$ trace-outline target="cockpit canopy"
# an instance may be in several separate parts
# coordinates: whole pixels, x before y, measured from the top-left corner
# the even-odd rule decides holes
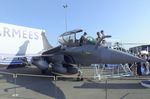
[[[84,31],[81,29],[74,29],[76,30],[68,31],[64,33],[58,37],[58,41],[61,45],[72,46],[79,46],[79,39],[76,38],[76,34],[78,33],[82,33]],[[104,41],[105,38],[109,38],[112,36],[108,35],[105,35],[105,37],[104,35],[100,41],[96,41],[96,39],[90,36],[86,37],[86,44],[98,45],[103,41]]]
[[[80,29],[74,29],[76,30],[69,31],[64,33],[58,37],[58,42],[63,45],[67,45],[74,44],[77,42],[78,42],[76,38],[76,34],[81,32],[84,30]]]

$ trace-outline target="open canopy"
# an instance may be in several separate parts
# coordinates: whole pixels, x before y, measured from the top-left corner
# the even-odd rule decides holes
[[[82,33],[83,30],[81,29],[75,29],[75,30],[64,32],[66,33],[61,34],[58,38],[58,42],[63,45],[69,45],[77,42],[76,35],[78,33]]]
[[[75,29],[75,30],[64,32],[66,33],[61,34],[58,38],[58,42],[62,45],[72,46],[76,46],[79,45],[79,39],[76,38],[76,34],[79,33],[83,33],[83,30],[81,29]],[[87,36],[86,39],[86,44],[90,44],[98,46],[101,42],[102,41],[106,38],[110,38],[112,36],[108,35],[106,35],[102,37],[102,39],[96,42],[96,39],[90,36]]]

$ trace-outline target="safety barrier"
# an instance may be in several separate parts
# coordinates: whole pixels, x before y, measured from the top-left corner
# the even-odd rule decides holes
[[[104,78],[100,80],[96,79],[95,80],[93,76],[84,76],[84,79],[81,81],[77,80],[77,76],[54,76],[44,75],[24,74],[12,73],[4,72],[0,72],[0,99],[9,99],[13,97],[13,99],[64,99],[149,99],[150,95],[150,89],[144,87],[139,83],[143,80],[146,80],[150,78],[149,76],[140,77],[136,76],[119,78]]]

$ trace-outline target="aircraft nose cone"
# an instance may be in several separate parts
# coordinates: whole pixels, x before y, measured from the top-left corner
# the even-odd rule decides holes
[[[102,63],[109,64],[117,64],[130,63],[139,62],[143,62],[146,61],[140,58],[138,58],[138,57],[128,53],[116,50],[112,49],[107,49],[109,48],[105,49],[102,49],[100,53],[101,61]]]

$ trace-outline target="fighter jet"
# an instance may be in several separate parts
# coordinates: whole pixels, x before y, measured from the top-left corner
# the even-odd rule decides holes
[[[79,33],[83,33],[83,30],[81,29],[74,29],[76,30],[69,31],[64,33],[59,36],[58,40],[60,44],[59,46],[52,48],[49,43],[45,35],[43,33],[42,35],[44,48],[45,50],[41,52],[41,56],[33,56],[31,62],[31,63],[39,68],[43,73],[50,67],[52,68],[52,72],[60,74],[74,74],[78,73],[78,69],[77,65],[82,64],[80,65],[87,66],[88,66],[92,64],[117,64],[130,63],[146,61],[144,60],[126,52],[123,52],[118,50],[112,49],[102,45],[101,42],[104,39],[111,37],[112,36],[107,35],[102,37],[99,41],[95,41],[95,39],[91,37],[87,37],[86,39],[86,43],[81,46],[80,45],[76,35]]]
[[[130,63],[143,61],[145,61],[141,59],[128,53],[122,52],[118,50],[108,48],[107,46],[103,46],[101,42],[105,39],[110,37],[112,36],[107,35],[103,36],[99,41],[95,41],[95,39],[91,37],[88,36],[86,39],[86,43],[82,44],[82,47],[80,44],[77,34],[83,33],[83,29],[77,29],[70,31],[64,33],[60,35],[58,41],[60,45],[56,47],[52,47],[49,43],[45,35],[46,31],[42,29],[38,29],[27,27],[14,25],[2,23],[0,23],[0,41],[1,39],[0,46],[0,64],[5,65],[6,63],[11,69],[12,65],[24,64],[32,64],[39,68],[43,73],[47,71],[50,66],[52,71],[53,72],[59,74],[74,74],[78,73],[78,65],[87,66],[91,65],[92,64],[115,64]]]

